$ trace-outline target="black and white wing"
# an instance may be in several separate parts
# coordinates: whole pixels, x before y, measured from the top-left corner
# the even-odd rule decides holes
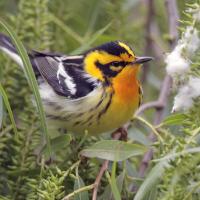
[[[34,52],[31,57],[32,57],[32,64],[35,65],[38,71],[34,72],[37,74],[39,71],[39,73],[48,83],[57,94],[63,96],[73,99],[75,99],[83,97],[90,93],[90,92],[94,90],[94,88],[98,86],[99,82],[94,78],[93,78],[88,74],[85,73],[83,69],[83,61],[84,57],[82,55],[78,56],[66,56],[46,53]]]
[[[28,52],[30,59],[35,75],[38,80],[45,79],[55,92],[56,94],[73,99],[84,97],[96,88],[99,84],[98,80],[85,73],[83,69],[83,62],[84,56],[80,55],[81,56],[66,56],[62,54],[56,53],[51,53],[32,51]],[[1,33],[0,34],[0,50],[4,51],[8,55],[21,66],[23,67],[22,61],[16,50],[14,45],[12,43],[11,39],[7,36]]]

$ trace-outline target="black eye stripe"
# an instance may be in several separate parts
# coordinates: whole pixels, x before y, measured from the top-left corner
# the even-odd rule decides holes
[[[115,62],[111,62],[104,65],[109,67],[110,66],[115,66],[116,67],[120,66],[125,67],[128,63],[129,62],[119,61],[120,62],[114,61]]]
[[[106,64],[102,64],[98,61],[95,62],[96,67],[100,69],[103,73],[104,74],[109,77],[114,77],[122,70],[118,71],[112,70],[110,67],[112,66],[117,67],[121,66],[122,68],[126,66],[126,65],[130,63],[130,62],[121,61],[117,62],[119,61],[114,61]]]
[[[119,73],[117,72],[116,72],[112,70],[111,70],[109,66],[110,66],[110,63],[104,64],[102,64],[98,61],[95,62],[95,63],[97,67],[98,68],[104,73],[102,74],[106,74],[106,76],[111,77],[113,77],[117,75]]]

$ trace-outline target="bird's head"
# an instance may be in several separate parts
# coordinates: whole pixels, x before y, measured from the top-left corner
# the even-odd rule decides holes
[[[134,68],[134,74],[137,75],[139,66],[144,63],[149,61],[152,60],[152,57],[136,57],[132,49],[124,43],[119,41],[114,41],[116,42],[112,42],[106,43],[91,50],[85,53],[84,64],[85,71],[89,74],[98,79],[102,81],[112,80],[114,78],[124,71],[125,69],[130,68]]]

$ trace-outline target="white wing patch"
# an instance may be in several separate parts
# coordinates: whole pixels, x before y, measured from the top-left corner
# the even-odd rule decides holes
[[[97,86],[101,85],[101,83],[97,81],[97,79],[88,74],[84,73],[83,76],[83,77],[87,79],[87,81],[97,87]]]
[[[65,81],[64,81],[67,87],[72,95],[75,95],[77,90],[76,88],[76,84],[74,83],[73,78],[68,75],[64,69],[64,67],[61,61],[60,62],[58,68],[57,74],[57,78],[59,81],[60,84],[60,79],[59,77],[60,75],[64,77],[65,79]]]
[[[81,59],[84,57],[81,55],[78,56],[62,56],[61,59],[62,61],[67,60]]]
[[[67,75],[66,80],[65,78],[65,82],[70,91],[71,94],[74,95],[76,94],[76,83],[75,85],[72,79],[72,78]]]

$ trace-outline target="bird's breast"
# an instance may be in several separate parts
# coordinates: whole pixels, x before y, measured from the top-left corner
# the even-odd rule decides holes
[[[138,67],[134,67],[130,66],[131,67],[126,67],[120,74],[113,79],[113,89],[114,87],[116,101],[118,101],[129,106],[130,104],[130,106],[135,104],[138,105],[138,103],[140,96],[140,85],[137,79]]]
[[[111,102],[109,106],[104,114],[98,123],[102,125],[98,128],[102,131],[103,131],[107,129],[107,131],[111,131],[118,128],[124,124],[129,120],[130,120],[133,115],[135,111],[138,107],[140,102],[140,87],[139,83],[136,78],[137,69],[129,68],[125,70],[114,79],[112,83],[112,90],[111,87],[109,92],[109,87],[107,91],[109,93],[113,92]]]

